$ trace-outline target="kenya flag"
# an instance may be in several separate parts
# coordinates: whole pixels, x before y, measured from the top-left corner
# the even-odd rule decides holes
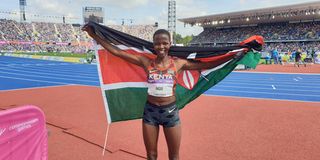
[[[239,64],[243,64],[253,68],[256,66],[260,58],[260,54],[253,52],[252,49],[259,50],[264,43],[262,37],[258,36],[254,36],[236,46],[224,47],[171,47],[169,52],[170,56],[199,61],[215,63],[218,66],[209,70],[199,71],[183,71],[178,76],[178,82],[176,90],[177,105],[180,109],[226,77]],[[103,49],[99,49],[97,54],[99,75],[108,119],[108,123],[127,120],[137,119],[142,117],[143,111],[147,96],[147,76],[144,70],[140,67],[129,63],[119,58],[114,56]],[[92,26],[97,34],[120,49],[125,51],[129,54],[142,55],[151,58],[155,58],[153,47],[152,43],[126,34],[98,24],[91,22],[88,24]]]

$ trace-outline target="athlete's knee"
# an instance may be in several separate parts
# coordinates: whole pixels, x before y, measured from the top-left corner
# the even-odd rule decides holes
[[[147,160],[156,160],[158,155],[157,151],[148,151],[147,154]]]

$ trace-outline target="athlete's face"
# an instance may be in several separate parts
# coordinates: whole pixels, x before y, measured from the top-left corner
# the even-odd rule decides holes
[[[158,56],[163,57],[167,56],[171,45],[170,37],[166,34],[162,33],[160,34],[156,34],[154,37],[153,42],[155,51],[157,55]]]

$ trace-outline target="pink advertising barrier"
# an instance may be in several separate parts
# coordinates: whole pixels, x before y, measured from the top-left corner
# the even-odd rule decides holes
[[[46,127],[44,114],[39,108],[34,106],[29,105],[1,111],[0,112],[0,160],[48,160],[48,152],[47,131]]]

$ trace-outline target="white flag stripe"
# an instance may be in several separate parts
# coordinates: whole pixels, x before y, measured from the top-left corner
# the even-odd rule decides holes
[[[153,53],[149,50],[145,48],[144,49],[143,51],[137,48],[133,47],[128,47],[124,45],[113,45],[115,46],[122,50],[133,50],[139,53],[151,53],[151,54]],[[99,50],[104,49],[100,44],[99,46]]]
[[[236,52],[240,52],[246,50],[243,48],[239,49],[233,50],[227,53]]]
[[[204,77],[205,76],[216,70],[217,70],[223,67],[231,61],[232,61],[232,59],[214,68],[207,70],[202,71],[201,73]],[[228,54],[230,54],[236,52],[242,52],[245,50],[243,49],[236,49],[238,50],[234,50],[227,53]]]
[[[191,88],[193,88],[194,84],[194,78],[191,73],[192,72],[188,71],[187,72],[189,79]]]
[[[100,86],[104,85],[103,84],[102,72],[100,66],[100,61],[99,57],[98,48],[100,45],[97,45],[96,41],[94,41],[95,57],[96,55],[97,65],[98,74],[99,76]],[[111,120],[110,109],[109,111],[108,101],[106,97],[106,95],[102,87],[100,87],[104,103],[104,108],[105,106],[107,120],[109,125],[108,126],[110,125],[112,121]]]
[[[124,88],[146,88],[148,87],[148,83],[146,82],[120,82],[120,83],[104,84],[100,87],[102,87],[102,89],[107,90],[119,89]]]
[[[223,67],[228,63],[233,60],[230,60],[214,68],[202,71],[201,73],[204,77],[205,76],[216,70],[217,70]]]
[[[197,54],[198,53],[193,53],[189,54],[190,55],[186,58],[189,59],[195,59]]]
[[[131,49],[139,53],[147,53],[145,52],[150,53],[152,53],[150,51],[145,48],[144,47],[144,51],[143,51],[139,49],[134,47],[130,47],[123,45],[116,45],[119,49],[123,50],[127,50]]]
[[[183,71],[183,81],[187,88],[190,89],[190,86],[187,78],[186,71]]]

